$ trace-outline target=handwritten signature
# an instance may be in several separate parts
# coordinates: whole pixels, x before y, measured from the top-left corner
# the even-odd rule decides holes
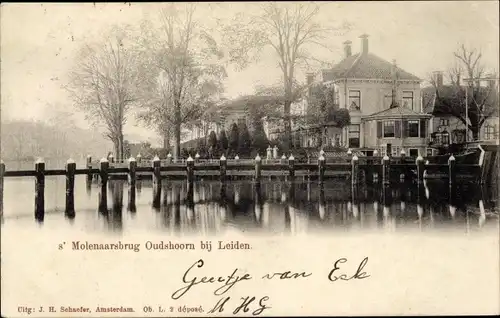
[[[194,274],[196,268],[202,268],[205,264],[205,260],[201,259],[190,266],[184,273],[182,279],[184,286],[176,290],[170,297],[176,301],[185,295],[196,286],[202,284],[221,284],[212,293],[217,296],[222,296],[241,282],[252,280],[254,278],[248,273],[243,273],[236,267],[229,276],[203,276],[199,277]],[[358,265],[355,271],[349,274],[345,267],[347,267],[348,260],[344,258],[337,259],[333,264],[331,269],[326,276],[329,282],[334,282],[366,279],[371,276],[364,270],[368,262],[368,257],[365,257]],[[252,315],[256,316],[261,314],[264,310],[272,308],[266,304],[270,300],[269,296],[263,296],[259,298],[254,296],[241,297],[242,302],[234,309],[233,314],[239,313],[240,311],[247,312],[253,309]],[[262,276],[261,279],[274,280],[307,279],[314,274],[310,272],[295,272],[287,270],[278,272],[268,273]],[[224,312],[224,306],[230,301],[231,297],[227,296],[218,300],[215,306],[208,313]],[[250,305],[256,305],[256,308]]]

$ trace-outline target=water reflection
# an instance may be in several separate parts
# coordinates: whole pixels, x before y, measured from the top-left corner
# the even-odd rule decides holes
[[[421,185],[404,184],[376,187],[356,186],[343,182],[265,182],[258,184],[251,182],[235,182],[201,181],[190,185],[186,182],[164,180],[161,188],[156,189],[150,180],[138,180],[135,186],[128,185],[127,181],[109,180],[107,187],[96,184],[83,187],[86,194],[76,191],[75,215],[70,218],[72,222],[85,222],[87,229],[105,230],[118,233],[136,228],[161,231],[175,235],[197,234],[212,235],[230,230],[278,235],[341,231],[395,231],[439,229],[459,229],[468,232],[488,227],[498,228],[498,212],[493,190],[475,185],[460,185],[451,189],[447,183],[425,182]],[[65,210],[56,204],[55,210],[48,208],[46,214]],[[77,188],[83,184],[77,182]]]

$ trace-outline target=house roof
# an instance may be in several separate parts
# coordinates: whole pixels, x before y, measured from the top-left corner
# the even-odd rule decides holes
[[[389,119],[390,118],[412,117],[415,118],[428,118],[432,116],[424,113],[420,113],[406,107],[399,106],[397,107],[391,108],[362,117],[363,120],[367,120],[385,118]]]
[[[434,86],[430,86],[422,88],[421,92],[422,96],[423,110],[426,113],[431,114],[435,116],[444,115],[449,115],[449,112],[445,111],[446,107],[443,103],[443,100],[447,99],[448,101],[457,100],[453,103],[459,103],[463,102],[465,98],[465,94],[463,90],[457,90],[457,87],[452,85],[443,85],[439,87],[439,94],[440,98],[437,98],[436,89]],[[481,91],[488,95],[487,97],[491,99],[490,103],[493,107],[496,102],[497,106],[493,108],[494,112],[493,112],[492,116],[499,116],[498,101],[498,97],[495,93],[491,93],[487,87],[481,87]],[[465,86],[461,86],[461,88],[465,88]]]
[[[340,78],[381,79],[388,80],[392,80],[392,74],[393,64],[371,53],[357,53],[342,60],[331,69],[323,70],[323,81],[329,81]],[[396,66],[398,78],[402,80],[411,80],[420,81],[420,78]]]

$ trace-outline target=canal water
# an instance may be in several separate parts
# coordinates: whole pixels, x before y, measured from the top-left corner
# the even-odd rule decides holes
[[[46,177],[44,224],[50,223],[58,228],[77,228],[87,233],[98,232],[111,235],[137,231],[153,231],[175,235],[217,235],[229,231],[238,231],[246,235],[263,234],[270,235],[325,234],[339,232],[364,232],[451,231],[467,233],[498,231],[499,212],[495,187],[483,187],[473,184],[462,184],[451,190],[446,182],[427,182],[419,187],[413,184],[393,185],[387,188],[361,185],[353,190],[349,182],[338,180],[329,180],[321,184],[317,182],[287,182],[276,180],[264,180],[259,187],[251,181],[235,181],[222,184],[218,181],[198,181],[194,183],[193,191],[189,191],[185,181],[163,181],[160,206],[153,206],[153,189],[150,181],[143,181],[138,184],[135,212],[128,207],[128,186],[126,181],[110,181],[108,189],[108,211],[98,211],[98,204],[100,187],[95,183],[87,190],[84,176],[76,176],[75,203],[76,217],[70,218],[65,216],[65,177]],[[34,223],[34,178],[5,178],[2,227],[17,226],[28,223]]]

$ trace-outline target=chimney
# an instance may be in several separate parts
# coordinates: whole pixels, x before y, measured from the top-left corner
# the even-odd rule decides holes
[[[352,42],[348,40],[344,42],[343,41],[344,47],[344,58],[350,57],[352,54],[351,46]]]
[[[435,85],[439,88],[443,86],[443,72],[441,71],[435,71],[434,73],[434,77]]]
[[[312,86],[314,79],[314,73],[310,72],[306,73],[306,80],[308,88],[307,89],[309,97],[311,97],[312,93]]]
[[[362,54],[367,54],[368,52],[368,35],[366,34],[364,34],[359,37],[361,40],[361,50]]]
[[[393,80],[397,80],[398,79],[397,64],[395,59],[392,60],[391,72],[391,76]]]

